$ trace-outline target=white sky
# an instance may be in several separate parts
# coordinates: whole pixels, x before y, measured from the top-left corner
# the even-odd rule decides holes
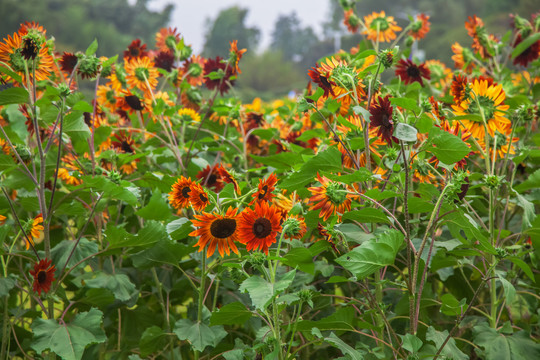
[[[249,9],[245,24],[249,27],[258,27],[261,31],[261,41],[257,49],[258,52],[267,47],[270,43],[275,22],[280,14],[288,15],[295,10],[301,21],[301,27],[311,26],[317,34],[321,34],[322,29],[321,25],[329,14],[329,0],[175,0],[151,0],[147,6],[153,10],[161,10],[168,3],[175,4],[169,26],[176,27],[184,37],[187,44],[191,44],[195,53],[200,53],[204,45],[205,23],[207,18],[215,19],[220,11],[229,7],[236,5],[240,7]]]

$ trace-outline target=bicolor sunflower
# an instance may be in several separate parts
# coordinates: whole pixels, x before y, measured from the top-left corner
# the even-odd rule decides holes
[[[325,221],[331,216],[335,214],[340,218],[342,214],[351,209],[351,202],[352,196],[345,185],[339,182],[332,181],[324,176],[317,174],[317,179],[321,185],[307,188],[312,194],[309,200],[310,205],[309,210],[320,210],[319,216]]]
[[[204,65],[203,71],[204,77],[204,82],[206,86],[209,90],[218,89],[221,95],[227,93],[229,89],[235,82],[235,80],[230,78],[235,75],[232,66],[226,62],[220,57],[218,56],[214,58],[207,59]]]
[[[381,139],[385,140],[387,144],[391,146],[393,141],[397,143],[399,142],[393,137],[393,109],[390,102],[389,95],[386,95],[383,99],[380,95],[373,103],[369,109],[370,115],[370,130],[377,127],[377,134]]]
[[[175,209],[179,210],[190,206],[190,197],[191,187],[195,184],[190,178],[186,178],[182,175],[173,185],[169,194],[168,198],[170,203]]]
[[[231,66],[233,70],[233,74],[240,74],[241,72],[238,65],[240,60],[245,52],[247,51],[247,49],[243,49],[239,50],[237,44],[238,40],[235,40],[231,42],[230,41],[229,59],[230,66]]]
[[[97,101],[100,106],[107,108],[110,112],[115,113],[118,108],[118,102],[117,98],[119,94],[111,86],[110,82],[105,85],[99,85],[96,93],[97,97]]]
[[[52,260],[48,259],[43,259],[34,265],[34,269],[30,270],[30,274],[34,277],[33,286],[33,291],[38,293],[40,296],[42,291],[45,293],[49,292],[52,283],[55,279],[54,275],[55,271],[55,265],[51,266]]]
[[[509,109],[509,105],[505,105],[504,101],[506,97],[505,93],[501,85],[489,84],[488,79],[476,78],[470,85],[470,90],[465,98],[460,102],[452,105],[456,116],[465,116],[470,114],[483,115],[484,120],[468,119],[461,120],[461,122],[476,139],[484,139],[486,127],[490,136],[494,136],[495,132],[498,131],[503,134],[508,134],[510,130],[511,124],[510,120],[505,117],[505,112]]]
[[[201,185],[197,183],[193,183],[191,187],[191,191],[189,193],[189,200],[194,210],[199,212],[203,210],[210,204],[209,197],[207,193]]]
[[[182,123],[185,122],[200,122],[201,118],[198,112],[190,108],[183,108],[179,110],[178,111],[178,115],[180,116],[180,120]]]
[[[448,68],[445,64],[438,60],[429,60],[425,62],[425,66],[427,67],[430,72],[431,81],[434,86],[439,90],[444,91],[451,84],[452,78],[452,70]]]
[[[178,32],[177,28],[167,27],[169,28],[161,28],[156,34],[155,41],[156,39],[156,48],[161,51],[175,52],[176,45],[181,39],[180,33]]]
[[[429,16],[425,14],[421,13],[422,14],[417,15],[414,21],[411,25],[411,30],[409,31],[409,35],[413,37],[415,40],[419,40],[424,38],[428,32],[429,32],[430,28]]]
[[[396,32],[403,30],[398,26],[396,22],[392,16],[386,16],[385,12],[381,11],[380,13],[373,12],[373,13],[364,17],[365,28],[361,33],[367,35],[368,40],[383,42],[390,42],[396,38]]]
[[[132,59],[137,58],[148,57],[147,45],[145,44],[141,44],[141,40],[140,39],[136,39],[132,41],[128,47],[128,49],[123,52],[124,60],[125,61],[129,61]]]
[[[246,249],[250,251],[259,249],[267,254],[270,246],[277,241],[276,237],[282,228],[280,224],[281,220],[281,213],[277,208],[265,202],[255,203],[254,210],[250,208],[246,208],[241,214],[241,220],[239,224],[239,241],[246,245]]]
[[[223,182],[229,184],[233,184],[234,189],[237,194],[240,194],[240,190],[239,185],[235,178],[223,165],[220,164],[216,166],[216,169]]]
[[[223,180],[217,170],[217,164],[213,166],[208,165],[202,170],[197,173],[196,178],[201,180],[202,185],[203,185],[214,190],[216,193],[221,191],[224,187]]]
[[[50,75],[53,69],[54,61],[52,57],[49,53],[49,49],[45,41],[39,41],[28,35],[18,33],[14,33],[13,36],[8,35],[0,44],[0,61],[6,64],[17,74],[21,77],[22,85],[26,86],[27,82],[27,77],[25,69],[25,62],[28,69],[30,78],[35,69],[35,77],[37,81],[46,80]],[[6,81],[11,81],[15,82],[17,81],[6,74],[5,77]]]
[[[136,87],[137,88],[144,92],[148,92],[154,90],[158,83],[159,73],[154,63],[147,57],[140,58],[132,58],[124,65],[126,72],[126,80],[128,85],[131,89]]]
[[[206,257],[209,257],[213,255],[217,246],[219,254],[223,257],[225,253],[229,256],[231,251],[238,255],[238,251],[235,242],[239,241],[239,216],[236,209],[229,207],[224,216],[217,213],[209,213],[203,212],[202,215],[194,215],[195,219],[191,221],[194,227],[199,228],[188,235],[200,238],[194,247],[199,247],[199,253],[208,245]]]
[[[275,186],[278,180],[275,174],[271,173],[266,179],[259,179],[258,190],[252,195],[253,199],[249,205],[251,205],[257,202],[272,202],[272,199],[276,196],[272,193],[275,189]]]
[[[304,236],[307,231],[307,228],[305,223],[304,218],[298,215],[288,215],[282,224],[285,239],[286,238],[291,239],[295,239],[300,240]]]

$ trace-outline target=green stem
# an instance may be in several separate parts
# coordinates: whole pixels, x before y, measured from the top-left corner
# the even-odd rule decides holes
[[[2,333],[2,339],[0,355],[0,359],[7,359],[6,352],[7,352],[7,348],[9,337],[9,329],[8,325],[10,321],[10,318],[8,312],[8,296],[6,296],[4,300],[4,308]]]
[[[197,322],[200,324],[202,321],[202,313],[204,304],[203,303],[206,275],[206,248],[204,248],[202,253],[201,272],[201,279],[199,287],[198,302]],[[194,360],[198,360],[200,355],[199,351],[195,351],[194,356]]]

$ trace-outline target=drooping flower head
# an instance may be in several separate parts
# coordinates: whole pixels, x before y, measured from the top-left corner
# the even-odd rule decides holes
[[[248,50],[244,49],[238,50],[237,44],[237,40],[233,40],[235,41],[230,42],[229,59],[229,66],[231,66],[233,70],[233,74],[235,75],[241,73],[241,72],[238,65],[240,60],[245,52]]]
[[[456,116],[460,116],[472,114],[478,115],[482,115],[485,120],[488,133],[491,137],[498,131],[503,134],[508,134],[510,131],[510,121],[505,116],[505,112],[509,109],[509,105],[503,104],[506,96],[502,86],[491,83],[486,79],[480,78],[475,78],[470,85],[470,91],[466,97],[459,103],[453,104],[452,107]],[[476,139],[483,139],[485,136],[485,129],[483,120],[479,120],[475,117],[470,119],[462,119],[461,122]]]
[[[325,221],[332,215],[337,214],[339,219],[346,211],[350,211],[352,195],[348,193],[348,189],[344,184],[330,180],[324,176],[317,174],[317,179],[321,186],[309,187],[308,189],[312,194],[309,200],[310,205],[309,210],[320,210],[319,216]]]
[[[253,199],[249,205],[251,205],[257,202],[272,202],[272,198],[276,196],[273,193],[276,184],[278,179],[274,173],[272,173],[265,179],[259,179],[258,189],[259,190],[252,195]]]
[[[304,236],[307,231],[307,228],[303,217],[296,215],[288,215],[282,224],[284,235],[287,238],[292,239],[296,239],[300,240]]]
[[[467,77],[460,75],[455,75],[453,78],[450,92],[453,97],[455,103],[457,104],[464,100],[467,97],[470,90],[468,87],[468,81]]]
[[[410,84],[414,82],[419,82],[424,87],[423,78],[429,80],[430,78],[430,71],[427,66],[423,63],[419,65],[416,64],[409,59],[401,59],[398,63],[396,67],[396,76],[399,76],[405,84]]]
[[[454,54],[451,58],[454,62],[454,67],[463,71],[469,74],[471,73],[475,66],[473,59],[473,55],[469,48],[463,48],[460,44],[456,42],[451,47]]]
[[[160,68],[170,72],[173,70],[175,62],[175,58],[173,53],[169,51],[160,51],[151,59],[154,63],[156,68]]]
[[[189,207],[190,203],[190,197],[191,187],[195,184],[190,178],[186,178],[182,175],[173,185],[169,194],[168,198],[170,203],[174,208],[178,210]]]
[[[373,12],[373,13],[364,17],[364,23],[366,28],[361,33],[367,35],[368,40],[378,41],[383,42],[390,42],[396,38],[396,32],[403,30],[397,24],[392,16],[386,16],[385,12],[381,11],[380,13]]]
[[[236,209],[229,207],[224,216],[215,212],[211,214],[204,212],[200,215],[194,215],[195,219],[192,222],[193,226],[199,228],[188,235],[200,238],[194,246],[198,246],[200,253],[207,245],[207,258],[213,255],[217,246],[219,253],[223,258],[225,253],[229,256],[231,250],[238,255],[238,251],[235,242],[239,241],[239,216]]]
[[[205,209],[210,203],[208,194],[200,184],[195,183],[191,185],[191,190],[189,193],[189,200],[194,210],[201,211]]]
[[[468,35],[472,37],[473,41],[472,47],[484,60],[493,56],[493,47],[492,43],[496,40],[494,36],[488,34],[481,19],[475,15],[467,17],[469,18],[465,23],[465,28],[467,29]]]
[[[266,202],[255,203],[255,209],[247,208],[241,213],[241,220],[239,226],[239,241],[246,245],[246,249],[250,251],[259,249],[267,254],[270,246],[277,241],[276,236],[282,229],[280,224],[281,218],[280,210]]]
[[[197,173],[196,178],[201,180],[201,184],[209,188],[213,189],[216,193],[221,191],[224,187],[223,180],[217,170],[217,165],[213,166],[208,165],[205,168]]]
[[[55,265],[51,265],[52,260],[48,259],[43,259],[35,264],[33,270],[29,270],[34,279],[33,284],[33,291],[38,293],[40,296],[42,291],[45,293],[49,292],[52,283],[55,279],[54,275],[55,269]]]
[[[344,20],[343,22],[346,26],[349,32],[355,34],[357,31],[360,25],[360,20],[356,14],[355,14],[353,9],[352,8],[347,10],[344,13]]]
[[[335,95],[332,89],[333,86],[336,86],[336,84],[330,81],[328,72],[324,72],[321,68],[316,67],[312,67],[308,72],[308,74],[314,83],[324,90],[323,97],[328,97],[329,94]]]
[[[237,194],[240,194],[240,190],[239,185],[235,178],[222,164],[218,164],[216,167],[217,172],[224,183],[229,183],[233,184],[234,189]]]
[[[428,32],[429,32],[430,28],[429,16],[425,14],[421,13],[421,14],[417,15],[414,22],[413,22],[411,26],[411,30],[409,31],[409,35],[413,37],[415,40],[419,40],[424,38]]]
[[[393,114],[393,107],[392,107],[389,99],[389,95],[386,95],[383,99],[380,95],[373,103],[369,109],[370,115],[370,128],[378,128],[377,135],[381,138],[385,140],[388,145],[391,145],[393,141],[397,143],[398,141],[392,136],[393,132],[393,122],[392,118]]]

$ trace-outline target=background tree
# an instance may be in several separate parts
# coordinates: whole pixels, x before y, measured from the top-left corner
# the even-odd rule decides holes
[[[290,14],[288,15],[280,15],[276,21],[274,27],[272,34],[272,40],[270,48],[282,52],[284,60],[297,62],[302,59],[312,46],[319,41],[312,28],[308,26],[304,28],[301,26],[301,22],[295,11]]]
[[[238,40],[238,49],[247,48],[251,52],[255,50],[260,36],[260,30],[255,27],[246,27],[245,20],[249,9],[244,9],[236,6],[221,10],[215,20],[207,19],[207,27],[203,52],[204,57],[226,56],[229,50],[229,41]]]

